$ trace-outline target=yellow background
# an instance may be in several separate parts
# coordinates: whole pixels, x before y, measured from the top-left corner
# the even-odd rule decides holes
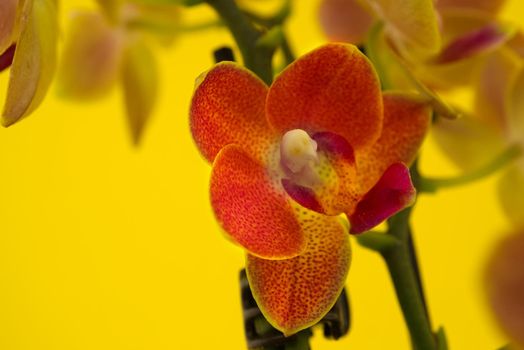
[[[187,113],[195,77],[212,65],[211,53],[217,46],[233,42],[226,30],[214,29],[179,37],[171,49],[158,51],[162,74],[161,91],[156,110],[139,149],[132,148],[123,112],[121,91],[117,89],[105,99],[90,104],[76,104],[60,100],[53,89],[39,110],[26,120],[0,133],[0,350],[106,349],[245,349],[241,316],[237,274],[243,263],[243,252],[223,238],[211,212],[208,199],[209,166],[198,154],[189,134]],[[496,176],[479,183],[433,195],[421,195],[414,216],[415,237],[434,326],[445,325],[452,349],[494,349],[506,343],[491,317],[482,292],[482,268],[494,242],[508,232],[509,227],[498,206],[494,188]],[[312,343],[313,349],[409,349],[409,339],[384,265],[379,256],[354,245],[354,259],[347,284],[351,292],[353,326],[350,336],[338,342],[324,341],[318,331]],[[300,0],[287,28],[296,53],[304,53],[324,42],[316,20],[317,1]],[[429,140],[424,148],[422,162],[424,173],[433,175],[454,174],[456,170]],[[524,12],[524,6],[519,0],[512,0],[503,15],[518,20]],[[187,11],[186,19],[198,21],[213,17],[208,9],[201,7]],[[62,1],[62,21],[73,7],[93,7],[87,0]],[[5,87],[6,73],[0,76],[1,87]]]

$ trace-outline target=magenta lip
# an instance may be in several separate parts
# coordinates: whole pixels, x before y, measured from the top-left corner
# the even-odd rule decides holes
[[[12,44],[7,50],[0,55],[0,72],[4,71],[5,70],[11,66],[13,61],[14,55],[16,48],[16,44]]]

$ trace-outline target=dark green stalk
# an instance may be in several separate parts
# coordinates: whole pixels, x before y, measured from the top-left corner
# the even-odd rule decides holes
[[[437,350],[437,345],[436,340],[433,334],[422,292],[419,276],[418,276],[410,246],[410,233],[409,220],[412,208],[408,208],[393,217],[388,221],[389,225],[388,233],[398,239],[399,245],[383,252],[382,255],[387,265],[407,327],[409,331],[413,349],[420,350]]]
[[[239,48],[243,58],[244,65],[259,76],[263,80],[269,85],[272,81],[273,76],[272,69],[272,57],[275,49],[257,45],[257,43],[263,33],[256,28],[250,21],[248,17],[238,8],[233,0],[205,0],[219,15],[229,29],[235,40]]]

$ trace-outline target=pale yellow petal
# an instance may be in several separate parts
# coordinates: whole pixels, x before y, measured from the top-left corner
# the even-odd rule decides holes
[[[21,31],[10,74],[6,100],[2,117],[2,124],[7,127],[31,113],[43,100],[54,75],[56,63],[56,46],[58,33],[56,3],[52,0],[25,0],[20,27]]]
[[[366,0],[379,18],[383,19],[386,26],[386,30],[389,36],[395,45],[402,53],[405,57],[422,58],[427,58],[435,54],[440,50],[441,42],[436,11],[434,7],[433,0],[406,0],[402,1],[384,0]]]
[[[151,115],[156,100],[158,87],[158,76],[156,62],[150,49],[143,41],[137,40],[130,44],[126,51],[123,64],[122,75],[125,101],[128,119],[134,143],[137,144],[140,140],[144,128]]]

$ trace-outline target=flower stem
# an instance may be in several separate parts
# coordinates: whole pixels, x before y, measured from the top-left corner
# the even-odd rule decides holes
[[[484,178],[491,175],[523,155],[523,151],[521,145],[512,145],[493,159],[489,163],[473,172],[464,174],[456,177],[446,178],[430,178],[422,177],[420,180],[420,185],[417,189],[421,192],[436,192],[438,189],[454,187],[470,183]]]
[[[205,0],[219,15],[229,29],[235,40],[241,52],[245,66],[259,76],[264,81],[269,85],[273,79],[272,68],[272,57],[275,49],[257,45],[257,43],[263,33],[254,26],[249,19],[237,6],[234,0]]]
[[[413,349],[420,350],[437,350],[437,345],[436,340],[432,332],[431,326],[426,307],[416,264],[416,259],[414,258],[412,248],[410,247],[411,235],[409,224],[409,219],[411,212],[411,208],[407,208],[389,220],[389,228],[388,233],[398,239],[399,243],[398,245],[382,252],[382,255],[387,265],[407,327],[409,331]]]

